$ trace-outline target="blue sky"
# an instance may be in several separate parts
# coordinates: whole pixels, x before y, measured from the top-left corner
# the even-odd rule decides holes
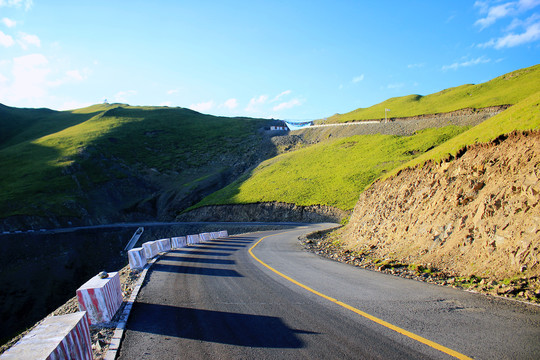
[[[143,105],[180,106],[215,115],[261,117],[305,120],[316,119],[372,105],[392,97],[414,94],[424,95],[467,83],[480,83],[514,70],[540,63],[540,0],[432,1],[293,1],[210,1],[0,0],[0,104],[19,107],[45,107],[64,110],[107,101]]]

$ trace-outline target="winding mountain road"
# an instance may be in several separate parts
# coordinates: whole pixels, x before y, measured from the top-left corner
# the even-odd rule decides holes
[[[289,230],[260,232],[229,237],[170,252],[160,258],[152,267],[133,307],[119,354],[119,359],[402,359],[448,359],[457,358],[496,359],[537,359],[540,352],[540,307],[489,297],[361,269],[322,258],[302,250],[297,239],[300,234],[330,226],[328,224],[302,226]]]

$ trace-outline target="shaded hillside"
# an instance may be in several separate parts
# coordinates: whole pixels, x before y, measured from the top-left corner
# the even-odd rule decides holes
[[[10,114],[9,118],[2,116],[2,122],[10,122],[10,137],[0,144],[0,165],[3,175],[0,181],[0,215],[6,228],[15,229],[25,223],[30,226],[55,226],[67,223],[101,223],[141,219],[172,219],[172,213],[192,205],[206,195],[226,185],[248,169],[275,153],[263,129],[270,121],[261,119],[216,117],[181,108],[135,107],[119,104],[104,104],[69,112],[59,112],[43,109],[16,109],[4,107],[0,110]]]
[[[513,105],[540,90],[540,64],[531,67],[517,70],[498,77],[487,82],[475,85],[469,84],[443,90],[439,92],[425,96],[419,95],[410,95],[393,98],[367,108],[360,108],[344,114],[337,114],[326,119],[326,122],[334,123],[378,119],[385,119],[385,109],[390,109],[386,116],[393,118],[408,117],[419,115],[445,113],[461,109],[472,108],[483,108],[501,105]]]

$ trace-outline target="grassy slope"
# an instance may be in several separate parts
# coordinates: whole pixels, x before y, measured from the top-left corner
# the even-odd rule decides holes
[[[344,122],[384,118],[385,108],[392,111],[388,113],[388,117],[405,117],[426,114],[432,114],[448,112],[465,108],[481,108],[498,105],[515,104],[539,90],[540,85],[540,64],[531,67],[522,69],[506,74],[484,83],[476,85],[469,84],[447,89],[426,96],[414,95],[392,98],[368,108],[362,108],[343,114],[337,114],[327,119],[329,123]]]
[[[540,91],[539,91],[510,108],[463,133],[451,139],[443,144],[408,162],[388,173],[384,177],[392,176],[405,167],[412,167],[423,164],[428,161],[434,161],[439,162],[455,156],[464,147],[477,143],[486,143],[496,138],[501,135],[510,133],[516,130],[536,130],[540,129]]]
[[[278,201],[303,205],[313,205],[317,204],[334,206],[346,210],[353,208],[361,191],[380,175],[413,158],[465,130],[464,128],[451,126],[443,128],[425,130],[413,136],[407,137],[384,135],[375,135],[355,136],[331,142],[321,143],[273,158],[262,163],[250,174],[246,174],[234,183],[204,199],[197,206],[217,204],[269,202]]]
[[[80,190],[90,190],[109,180],[121,178],[135,172],[145,172],[152,168],[154,172],[175,172],[180,177],[183,172],[193,172],[186,179],[190,182],[220,172],[221,167],[211,167],[201,174],[195,170],[208,165],[224,154],[241,157],[248,147],[253,147],[253,136],[266,120],[215,117],[180,108],[150,108],[119,105],[98,105],[71,112],[55,112],[48,110],[40,110],[39,114],[46,113],[44,117],[36,117],[36,109],[15,109],[21,126],[12,125],[11,138],[4,141],[4,147],[0,149],[0,167],[3,175],[0,179],[0,217],[19,214],[28,215],[41,215],[50,212],[60,215],[73,215],[66,205],[66,201],[73,200],[79,201]],[[49,125],[58,132],[47,131]],[[20,142],[13,144],[18,137]]]

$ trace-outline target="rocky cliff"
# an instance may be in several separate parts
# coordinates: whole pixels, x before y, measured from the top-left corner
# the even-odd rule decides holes
[[[427,264],[448,273],[464,276],[474,275],[489,279],[503,279],[518,276],[536,279],[540,274],[540,132],[516,133],[501,137],[489,144],[472,146],[461,151],[453,161],[439,164],[431,163],[419,168],[404,170],[394,177],[374,184],[361,195],[347,227],[343,229],[341,239],[345,247],[352,251],[369,252],[373,258],[392,259],[409,264]]]
[[[244,222],[305,222],[309,223],[322,222],[334,222],[338,223],[349,215],[346,211],[331,207],[321,205],[305,206],[276,202],[270,203],[243,204],[229,205],[218,205],[202,207],[176,217],[176,221],[207,221]]]

